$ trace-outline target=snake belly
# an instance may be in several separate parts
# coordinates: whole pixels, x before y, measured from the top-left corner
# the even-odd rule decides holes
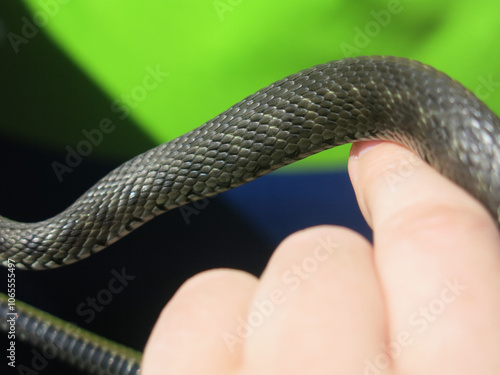
[[[47,269],[73,263],[103,249],[153,217],[173,208],[226,191],[307,156],[335,146],[355,141],[377,139],[394,141],[410,148],[441,173],[465,189],[483,204],[500,226],[500,119],[472,93],[455,80],[427,65],[403,58],[373,56],[343,59],[316,66],[291,75],[266,87],[236,104],[210,121],[186,134],[135,157],[117,168],[99,181],[67,209],[54,217],[35,223],[22,223],[0,217],[0,261],[5,265],[9,257],[20,269]]]

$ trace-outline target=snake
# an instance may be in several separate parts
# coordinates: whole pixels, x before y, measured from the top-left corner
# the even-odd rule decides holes
[[[19,269],[46,270],[77,262],[105,248],[156,216],[194,201],[207,198],[244,184],[270,172],[321,151],[343,144],[368,140],[384,140],[398,143],[412,150],[440,173],[464,189],[481,203],[500,227],[500,119],[474,93],[444,73],[426,64],[405,58],[388,56],[360,56],[341,59],[318,65],[288,76],[252,94],[201,126],[181,136],[134,157],[106,175],[64,211],[46,220],[33,223],[16,222],[0,216],[0,260],[3,265],[13,261]],[[103,367],[117,351],[96,340],[76,337],[77,346],[87,345],[87,351],[98,353],[105,359],[93,363],[94,368]],[[51,331],[64,330],[53,317],[42,316],[35,308],[27,312],[27,321],[52,321]],[[127,374],[139,372],[136,358],[121,373]],[[131,354],[121,354],[120,360],[129,358]],[[33,331],[26,323],[28,337]],[[73,358],[76,354],[69,353],[67,357]]]

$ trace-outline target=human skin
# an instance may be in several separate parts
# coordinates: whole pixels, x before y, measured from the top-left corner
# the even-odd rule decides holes
[[[361,210],[374,233],[373,244],[349,229],[333,226],[323,226],[306,229],[291,235],[278,246],[260,278],[238,270],[220,269],[203,272],[186,281],[163,310],[147,343],[142,366],[144,375],[189,375],[346,374],[374,375],[385,374],[483,374],[500,374],[500,234],[497,224],[483,207],[463,190],[443,177],[405,148],[388,142],[364,142],[353,145],[349,162],[349,172]]]

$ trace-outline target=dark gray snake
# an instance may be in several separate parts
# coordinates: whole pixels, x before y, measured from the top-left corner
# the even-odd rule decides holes
[[[481,202],[500,226],[500,119],[470,91],[443,73],[421,63],[401,58],[375,56],[343,59],[316,66],[284,78],[248,97],[205,124],[182,136],[148,151],[123,164],[102,179],[66,210],[52,218],[36,223],[20,223],[0,217],[0,258],[5,265],[9,257],[22,269],[48,269],[76,262],[104,248],[155,216],[182,205],[226,191],[295,161],[329,148],[354,141],[378,139],[395,141],[410,148],[441,173],[462,187]]]

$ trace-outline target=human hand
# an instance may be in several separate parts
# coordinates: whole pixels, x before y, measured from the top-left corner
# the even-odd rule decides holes
[[[342,227],[324,226],[307,229],[291,235],[278,247],[260,278],[235,270],[211,270],[195,276],[184,284],[164,309],[148,341],[143,360],[143,374],[193,375],[274,374],[353,374],[368,375],[391,374],[498,374],[500,369],[500,234],[496,224],[484,208],[461,189],[440,175],[403,147],[390,143],[366,142],[352,146],[349,170],[361,210],[374,232],[373,246],[358,234]]]

